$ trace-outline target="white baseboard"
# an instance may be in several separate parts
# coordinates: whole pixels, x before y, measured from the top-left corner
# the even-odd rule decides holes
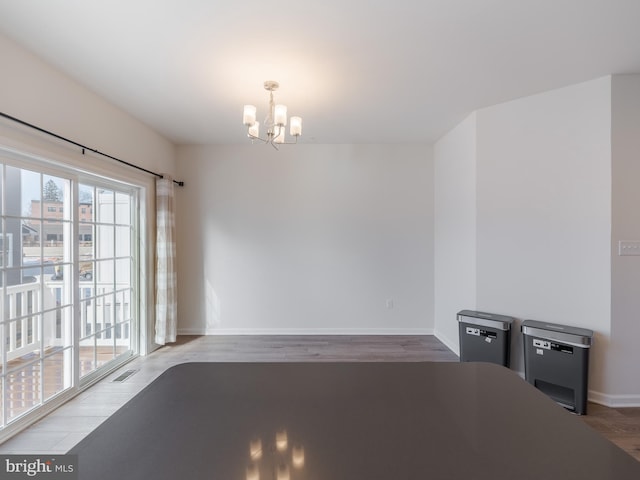
[[[435,337],[452,351],[457,355],[459,356],[460,355],[458,342],[454,341],[442,334],[442,332],[436,330],[434,333]]]
[[[589,401],[612,408],[640,407],[640,395],[611,395],[591,390],[588,393],[588,397]]]
[[[343,329],[260,329],[253,328],[241,329],[225,329],[187,328],[177,330],[178,335],[219,335],[224,336],[229,335],[389,335],[393,336],[414,335],[434,335],[433,329],[426,328],[422,329],[359,329],[355,328]]]

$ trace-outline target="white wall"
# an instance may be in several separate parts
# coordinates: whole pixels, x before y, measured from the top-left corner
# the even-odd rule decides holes
[[[0,111],[86,145],[90,147],[153,171],[171,173],[175,172],[175,147],[167,140],[140,122],[95,94],[6,38],[0,35],[0,58],[2,62],[2,73],[0,77]],[[0,117],[0,144],[20,151],[79,168],[98,175],[103,175],[142,186],[145,194],[142,199],[142,222],[148,227],[146,236],[141,239],[145,267],[142,273],[141,284],[149,287],[145,298],[147,306],[153,307],[154,285],[152,270],[155,234],[154,197],[154,177],[130,168],[107,158],[92,154],[82,155],[79,149]],[[146,337],[153,325],[153,308],[142,311],[142,321],[148,320],[147,329],[143,334],[143,348],[152,346]]]
[[[590,387],[596,396],[606,387],[604,373],[610,362],[611,353],[609,348],[611,295],[610,291],[611,159],[611,78],[607,77],[486,108],[476,112],[475,125],[471,117],[438,142],[435,149],[436,179],[436,328],[449,337],[456,329],[454,312],[440,312],[440,306],[452,303],[451,309],[474,308],[472,294],[474,286],[464,282],[460,294],[470,305],[453,304],[451,292],[440,285],[454,287],[456,271],[465,268],[451,259],[455,252],[445,244],[448,239],[441,228],[441,216],[453,212],[453,218],[462,219],[468,229],[472,224],[473,199],[469,196],[444,201],[443,189],[457,187],[457,179],[442,166],[465,157],[467,164],[467,182],[475,175],[475,250],[469,245],[460,249],[470,272],[475,270],[475,309],[512,316],[520,320],[532,319],[590,328],[595,331],[595,344],[591,352]],[[523,372],[522,343],[519,326],[515,324],[512,337],[512,368]]]
[[[612,78],[612,144],[613,174],[612,269],[612,319],[610,348],[605,378],[607,395],[602,399],[604,403],[620,405],[640,405],[640,349],[638,345],[640,338],[640,256],[618,256],[618,242],[622,240],[640,240],[640,160],[640,75],[619,75]]]
[[[178,192],[179,319],[179,331],[183,333],[428,333],[433,331],[433,169],[431,147],[422,145],[300,145],[275,149],[261,145],[178,148],[178,172],[188,187]],[[393,308],[387,308],[387,300],[392,300]]]
[[[456,313],[464,309],[475,309],[476,301],[476,115],[474,112],[434,145],[435,171],[435,335],[459,355],[458,328],[456,321]]]
[[[521,319],[532,319],[590,328],[596,332],[595,344],[591,352],[590,387],[599,392],[603,387],[603,370],[610,325],[610,226],[611,220],[610,77],[596,80],[483,109],[478,112],[477,219],[477,308],[482,310],[511,315]],[[513,345],[513,368],[523,370],[521,340],[517,327]]]
[[[175,167],[175,148],[170,142],[140,122],[14,43],[0,34],[0,57],[2,61],[2,74],[0,78],[0,111],[72,139],[93,148],[154,171],[173,172]],[[84,162],[90,166],[131,174],[135,172],[108,159],[86,155]],[[10,129],[15,125],[0,118],[1,125]]]

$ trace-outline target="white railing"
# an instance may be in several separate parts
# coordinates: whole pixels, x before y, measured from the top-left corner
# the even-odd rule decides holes
[[[70,309],[55,309],[62,297],[64,285],[63,280],[45,280],[43,289],[41,276],[35,276],[35,282],[9,286],[6,289],[6,297],[0,296],[0,311],[10,319],[21,317],[17,320],[3,322],[4,344],[7,362],[39,350],[44,347],[71,345],[72,322]],[[84,308],[80,308],[80,325],[90,324],[93,331],[87,334],[95,333],[113,326],[112,309],[116,308],[116,321],[120,322],[130,318],[130,300],[127,290],[116,293],[115,304],[113,294],[92,299],[96,308],[87,308],[87,302],[80,303]],[[109,330],[109,334],[96,334],[96,342],[98,346],[108,346],[113,345],[115,335],[119,341],[127,342],[130,335],[128,324],[126,328]],[[95,286],[93,281],[80,281],[80,289],[90,289],[90,295],[84,296],[93,296]],[[44,332],[40,331],[39,315],[44,311]],[[98,291],[106,287],[97,284]]]
[[[6,290],[6,299],[0,299],[1,312],[8,313],[8,318],[22,317],[21,319],[4,324],[5,347],[8,361],[40,349],[42,336],[39,331],[40,326],[37,315],[27,316],[40,306],[41,286],[40,279],[36,276],[36,282],[31,283],[8,286]]]

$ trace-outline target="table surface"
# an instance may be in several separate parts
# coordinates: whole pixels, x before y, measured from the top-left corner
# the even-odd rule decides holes
[[[504,367],[482,363],[186,363],[169,369],[68,452],[78,454],[80,479],[185,480],[283,480],[286,466],[290,480],[429,479],[521,480],[590,479],[640,479],[640,463]],[[281,453],[276,443],[277,432],[286,432],[287,446]]]

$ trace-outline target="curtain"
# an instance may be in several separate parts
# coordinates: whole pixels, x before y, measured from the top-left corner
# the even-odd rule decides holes
[[[156,243],[156,270],[155,274],[156,282],[156,304],[155,343],[162,345],[176,341],[177,327],[177,274],[175,269],[176,265],[175,227],[174,212],[174,184],[171,176],[164,174],[162,178],[156,178],[156,226],[157,230]]]

